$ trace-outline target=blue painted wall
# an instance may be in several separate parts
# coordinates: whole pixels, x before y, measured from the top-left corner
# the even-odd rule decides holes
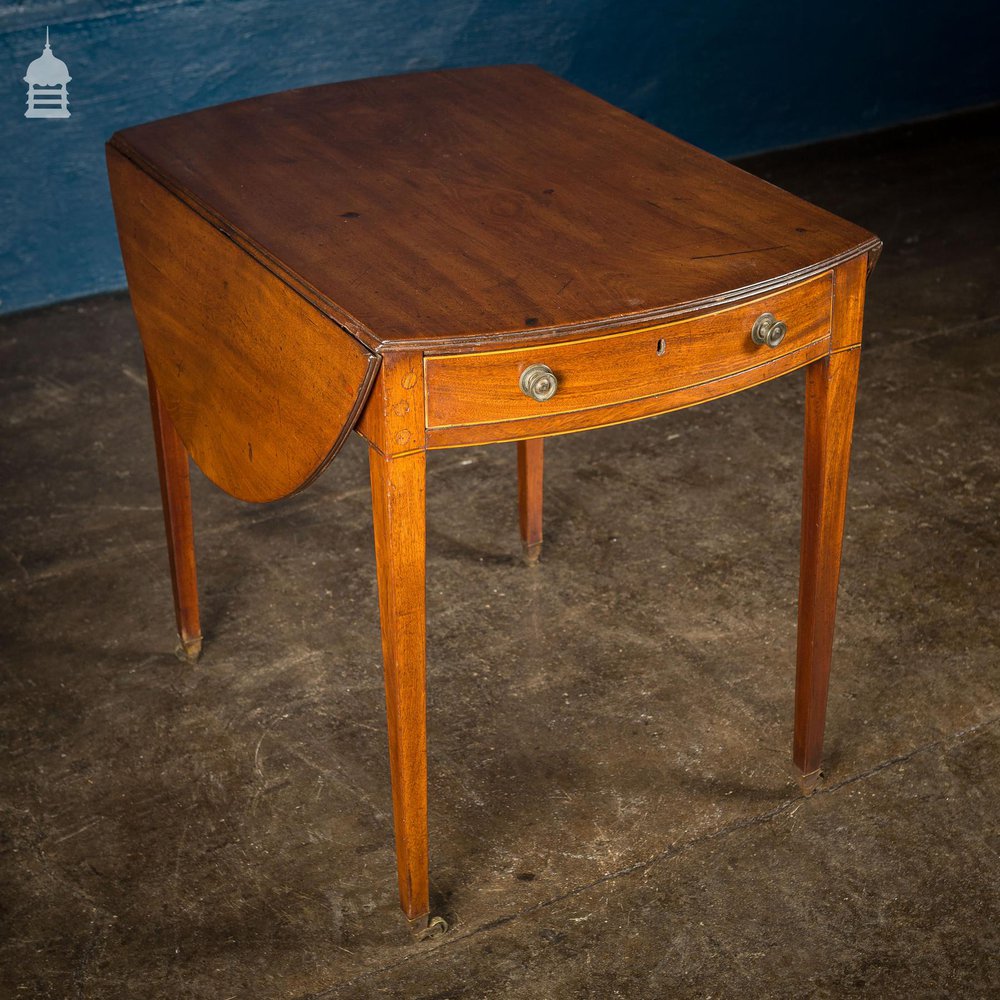
[[[428,68],[507,62],[534,62],[717,154],[730,156],[875,128],[1000,99],[998,0],[843,0],[839,3],[768,3],[764,0],[384,0],[145,0],[28,0],[4,1],[0,16],[0,313],[124,286],[103,164],[103,141],[119,127],[219,102],[294,86]],[[51,26],[53,52],[70,67],[70,120],[25,120],[25,67],[41,52],[46,24]]]

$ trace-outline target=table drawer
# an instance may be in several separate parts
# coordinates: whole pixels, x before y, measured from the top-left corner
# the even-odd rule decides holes
[[[574,412],[658,395],[743,372],[830,338],[833,278],[827,273],[800,285],[724,310],[647,328],[558,344],[476,353],[425,357],[426,420],[428,428],[481,424]],[[558,385],[550,398],[540,401],[526,394],[520,385],[523,372],[535,365],[548,366]],[[750,335],[756,320],[767,312],[786,325],[787,331],[776,347],[755,343]]]

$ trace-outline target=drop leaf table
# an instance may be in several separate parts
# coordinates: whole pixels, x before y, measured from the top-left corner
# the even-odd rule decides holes
[[[274,501],[304,488],[330,463],[352,429],[368,442],[399,889],[403,911],[418,934],[442,928],[429,914],[425,710],[425,457],[428,449],[517,441],[521,532],[526,562],[537,560],[541,545],[543,438],[648,417],[718,398],[805,368],[806,410],[793,761],[808,794],[820,771],[866,279],[881,247],[875,236],[693,147],[534,67],[510,66],[413,74],[293,90],[193,112],[117,132],[108,143],[108,166],[121,247],[145,356],[181,652],[194,661],[201,648],[189,481],[189,456],[223,491],[249,502]]]

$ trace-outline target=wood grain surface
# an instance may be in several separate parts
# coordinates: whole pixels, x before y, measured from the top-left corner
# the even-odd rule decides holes
[[[871,234],[689,145],[537,68],[505,66],[395,76],[295,90],[199,111],[118,132],[111,142],[340,322],[371,349],[387,344],[473,350],[485,341],[540,342],[629,321],[654,320],[793,283],[876,244]]]
[[[860,345],[862,338],[863,318],[867,277],[875,263],[881,249],[880,245],[866,260],[864,256],[847,261],[837,267],[834,273],[834,313],[832,321],[831,349],[835,351]]]
[[[485,424],[470,424],[428,429],[426,433],[427,448],[433,449],[521,440],[580,431],[632,421],[700,404],[771,380],[828,355],[830,342],[824,337],[794,352],[764,362],[760,365],[738,373],[688,387],[606,406]]]
[[[631,332],[529,348],[426,357],[425,362],[425,387],[428,428],[519,420],[609,406],[698,385],[763,365],[830,337],[832,276],[825,274],[803,284],[724,311]],[[541,402],[526,395],[519,386],[521,371],[540,362],[552,369],[559,385],[551,399]],[[787,323],[788,332],[776,349],[754,343],[750,337],[754,321],[766,311]]]
[[[382,356],[382,362],[375,384],[357,427],[358,432],[376,449],[384,455],[398,455],[425,448],[424,387],[424,373],[420,352],[390,351]]]
[[[543,539],[543,490],[544,442],[541,438],[517,442],[519,517],[523,559],[529,565],[539,561]]]
[[[147,368],[147,381],[160,487],[180,653],[191,662],[197,660],[201,652],[203,638],[201,630],[190,484],[189,456],[173,425],[157,389],[153,373]]]
[[[389,459],[373,448],[369,449],[375,545],[387,715],[394,826],[400,900],[407,918],[414,921],[429,912],[428,863],[425,655],[426,642],[425,521],[426,457],[424,451]]]
[[[202,471],[226,492],[243,500],[268,501],[288,495],[308,483],[327,465],[350,431],[373,383],[379,359],[264,267],[123,156],[109,148],[108,167],[131,298],[149,366],[170,421]]]
[[[840,349],[807,369],[796,684],[793,760],[801,775],[804,791],[811,792],[820,775],[837,601],[856,393],[860,360],[863,313],[868,269],[863,259],[842,264],[835,274],[835,301],[832,340]]]
[[[807,371],[804,465],[800,560],[800,574],[793,758],[808,793],[818,780],[821,763],[837,601],[856,390],[861,350],[855,348],[842,351],[811,365]]]

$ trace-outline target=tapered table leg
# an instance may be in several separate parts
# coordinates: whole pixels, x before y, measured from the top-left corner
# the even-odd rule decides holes
[[[157,390],[152,373],[147,366],[147,379],[170,567],[178,638],[178,655],[190,662],[196,661],[201,653],[203,637],[200,623],[189,472],[189,457]]]
[[[804,793],[812,793],[820,774],[844,523],[848,474],[860,349],[839,352],[808,366],[806,376],[806,414],[801,541],[794,741],[793,757]]]
[[[429,914],[425,697],[425,454],[420,452],[389,459],[371,447],[369,455],[387,715],[397,865],[401,906],[413,929],[420,932]]]
[[[523,558],[526,563],[533,564],[539,559],[543,538],[542,527],[544,442],[541,438],[517,442],[519,508]]]

